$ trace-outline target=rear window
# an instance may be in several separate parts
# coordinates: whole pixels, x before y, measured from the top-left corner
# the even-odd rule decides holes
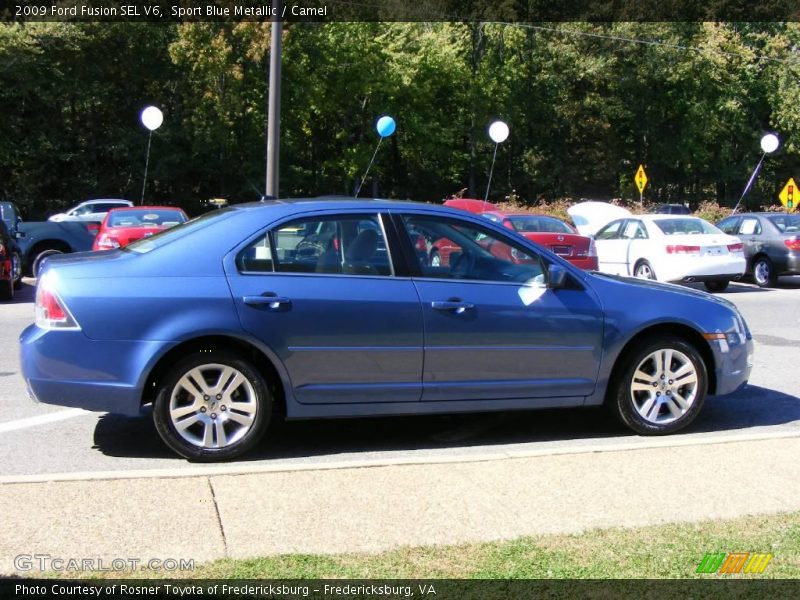
[[[559,220],[551,217],[530,215],[532,216],[511,216],[507,217],[517,232],[536,232],[559,233],[574,233],[566,224]]]
[[[701,219],[697,218],[686,218],[682,219],[657,219],[652,222],[666,235],[704,234],[717,234],[722,233],[720,229]]]
[[[161,209],[155,210],[142,209],[113,212],[109,215],[108,227],[122,227],[175,226],[187,220],[183,212],[178,210]]]
[[[185,222],[177,226],[160,231],[152,236],[140,239],[122,248],[123,251],[129,251],[141,254],[144,254],[171,242],[181,238],[197,230],[202,229],[216,222],[224,220],[231,216],[234,209],[228,208],[211,212]]]
[[[778,214],[780,215],[768,216],[768,218],[778,229],[782,233],[795,233],[800,232],[800,215],[794,215]]]

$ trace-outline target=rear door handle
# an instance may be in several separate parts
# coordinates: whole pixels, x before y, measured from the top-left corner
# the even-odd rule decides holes
[[[468,310],[474,309],[475,308],[474,304],[457,300],[450,300],[446,301],[435,301],[431,302],[431,306],[434,310],[447,311],[453,312],[457,314],[461,314]]]
[[[279,296],[271,292],[267,292],[259,296],[244,296],[243,301],[246,305],[255,306],[261,306],[266,305],[269,309],[276,310],[284,307],[288,307],[291,303],[291,299]]]

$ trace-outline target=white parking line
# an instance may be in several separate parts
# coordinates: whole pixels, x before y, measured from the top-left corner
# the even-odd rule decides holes
[[[4,433],[60,421],[84,415],[93,414],[89,411],[86,411],[81,409],[73,408],[43,415],[8,422],[4,423],[0,423],[0,433]]]

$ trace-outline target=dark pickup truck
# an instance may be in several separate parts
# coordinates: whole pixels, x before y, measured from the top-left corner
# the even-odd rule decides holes
[[[0,201],[0,217],[6,224],[12,235],[16,237],[20,252],[23,273],[28,276],[36,276],[43,259],[50,255],[86,251],[91,250],[93,242],[99,228],[99,223],[71,221],[55,222],[23,222],[14,202]]]

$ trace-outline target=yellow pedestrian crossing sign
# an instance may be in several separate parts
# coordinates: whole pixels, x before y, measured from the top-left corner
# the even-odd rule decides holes
[[[800,194],[798,194],[797,186],[793,178],[790,178],[785,185],[779,194],[779,198],[782,204],[790,211],[792,211],[796,209]]]
[[[641,195],[642,194],[648,180],[647,176],[643,167],[640,163],[634,179],[639,190]]]

